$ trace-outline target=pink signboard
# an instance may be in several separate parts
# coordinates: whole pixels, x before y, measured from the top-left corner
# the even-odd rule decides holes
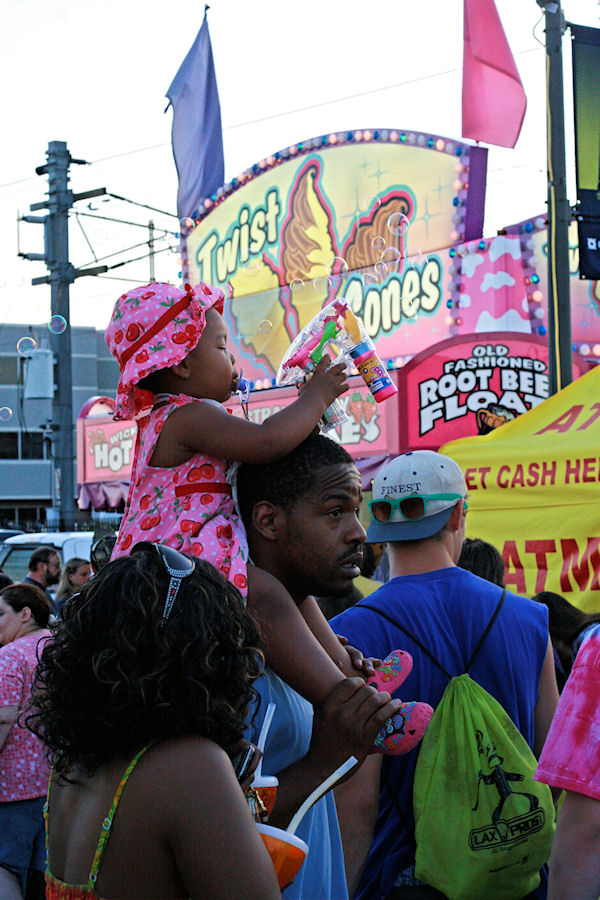
[[[134,421],[115,422],[109,414],[78,419],[77,424],[77,476],[79,484],[103,482],[129,481],[136,435],[136,425]]]
[[[491,339],[496,340],[493,333],[506,331],[530,333],[533,329],[528,304],[520,241],[517,235],[500,235],[489,240],[481,240],[458,246],[449,251],[451,261],[449,286],[452,305],[448,305],[450,318],[454,319],[451,334],[489,334]],[[535,319],[533,326],[542,325],[541,319]]]
[[[546,341],[541,336],[506,332],[493,334],[460,336],[444,341],[413,358],[403,369],[398,384],[402,412],[399,440],[401,452],[411,449],[434,449],[451,440],[486,432],[538,405],[549,396],[548,354]],[[574,376],[578,377],[587,366],[583,360],[576,358],[574,362]]]
[[[527,304],[532,321],[532,332],[547,336],[547,322],[549,289],[548,280],[548,231],[545,216],[538,216],[507,227],[507,236],[520,242]],[[576,221],[571,221],[569,229],[569,251],[571,326],[572,348],[588,359],[597,363],[600,358],[600,282],[579,279],[579,251]]]

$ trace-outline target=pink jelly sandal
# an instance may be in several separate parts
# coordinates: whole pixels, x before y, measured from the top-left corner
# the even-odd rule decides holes
[[[408,652],[398,649],[391,652],[386,659],[382,661],[381,666],[375,668],[375,674],[368,679],[367,684],[372,685],[380,691],[386,691],[391,694],[402,684],[411,672],[413,664],[412,656]]]
[[[422,739],[428,726],[434,711],[429,704],[417,701],[410,701],[403,704],[401,708],[386,723],[380,730],[374,742],[371,753],[378,753],[390,755],[400,755],[410,752]]]

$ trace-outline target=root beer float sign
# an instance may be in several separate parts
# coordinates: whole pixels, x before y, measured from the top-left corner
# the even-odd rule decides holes
[[[547,342],[539,336],[507,332],[451,338],[416,356],[403,369],[399,384],[399,403],[405,414],[401,418],[400,446],[402,451],[410,449],[438,449],[442,443],[472,434],[485,434],[537,406],[549,396],[548,361]],[[585,368],[585,362],[574,361],[574,373],[577,378]]]
[[[206,201],[184,242],[184,278],[194,284],[202,280],[222,286],[231,298],[225,310],[237,359],[257,387],[269,387],[281,360],[294,337],[325,304],[343,296],[360,316],[382,359],[415,353],[430,345],[432,331],[445,337],[447,312],[444,306],[444,263],[448,247],[458,240],[474,240],[482,233],[487,150],[437,136],[397,130],[364,130],[323,136],[283,150],[247,170]]]

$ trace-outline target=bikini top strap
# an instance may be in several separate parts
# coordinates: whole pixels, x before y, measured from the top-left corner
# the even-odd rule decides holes
[[[49,844],[49,807],[51,786],[54,773],[54,766],[52,763],[51,767],[45,802],[43,806],[43,817],[45,825],[45,836],[46,858],[47,860],[49,854],[48,850]]]
[[[116,811],[125,785],[129,777],[139,760],[151,745],[149,743],[139,751],[131,761],[121,779],[117,788],[108,816],[104,819],[99,840],[92,864],[89,876],[89,888],[93,887],[97,879],[102,860],[109,838],[111,829]]]

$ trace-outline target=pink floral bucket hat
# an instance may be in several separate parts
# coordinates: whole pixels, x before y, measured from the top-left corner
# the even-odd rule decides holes
[[[107,345],[119,364],[121,374],[118,386],[114,415],[114,419],[132,419],[153,404],[153,394],[136,386],[140,381],[154,371],[170,367],[182,361],[196,346],[206,326],[206,310],[214,306],[222,315],[225,296],[222,290],[202,283],[193,287],[187,284],[183,290],[166,283],[152,283],[125,293],[117,300],[105,336]]]

